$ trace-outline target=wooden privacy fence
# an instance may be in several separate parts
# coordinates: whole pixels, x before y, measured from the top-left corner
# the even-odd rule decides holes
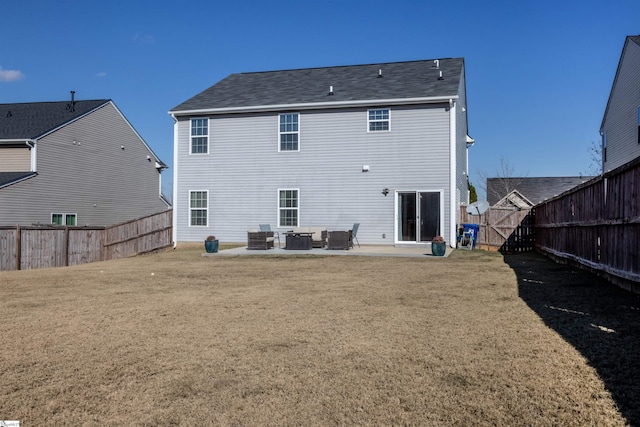
[[[0,227],[0,270],[16,270],[68,266],[138,255],[170,246],[172,242],[172,210],[166,211],[109,227],[29,226]]]
[[[640,158],[631,162],[536,206],[535,224],[536,232],[536,249],[564,262],[572,263],[605,277],[616,285],[640,293],[640,252],[638,248],[640,240]]]
[[[483,249],[505,252],[517,252],[534,250],[534,243],[533,210],[519,210],[514,208],[502,207],[491,207],[486,212],[481,215],[471,215],[466,212],[466,207],[462,206],[460,214],[461,224],[478,224],[480,228],[478,234],[476,246]]]

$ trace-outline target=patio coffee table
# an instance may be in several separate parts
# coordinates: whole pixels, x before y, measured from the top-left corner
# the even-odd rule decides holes
[[[286,238],[286,243],[285,250],[311,250],[312,246],[312,236],[315,232],[285,232]]]

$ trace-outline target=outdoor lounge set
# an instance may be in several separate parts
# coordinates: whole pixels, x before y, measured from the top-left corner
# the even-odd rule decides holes
[[[328,231],[323,227],[296,227],[291,230],[282,233],[285,237],[285,249],[290,250],[309,250],[313,248],[328,249],[340,249],[347,250],[354,247],[353,244],[354,239],[359,246],[356,236],[359,225],[356,222],[351,230],[341,231]],[[265,250],[274,248],[276,238],[278,241],[278,247],[280,247],[280,238],[279,233],[271,230],[269,224],[261,224],[259,229],[247,230],[247,250]]]

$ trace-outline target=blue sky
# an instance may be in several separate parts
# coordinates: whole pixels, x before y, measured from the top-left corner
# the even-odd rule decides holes
[[[232,73],[454,57],[465,57],[470,135],[477,141],[470,151],[470,179],[482,194],[484,178],[500,175],[506,164],[514,176],[574,176],[587,173],[592,165],[590,146],[601,141],[598,132],[626,35],[640,35],[640,0],[401,1],[360,0],[200,1],[178,2],[154,1],[35,0],[3,2],[1,6],[0,45],[0,103],[68,100],[73,89],[77,99],[112,99],[158,156],[173,167],[173,122],[167,111]],[[170,195],[172,168],[163,175],[166,194]]]

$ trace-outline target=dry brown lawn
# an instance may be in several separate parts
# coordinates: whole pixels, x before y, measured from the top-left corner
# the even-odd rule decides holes
[[[506,256],[478,251],[458,251],[445,259],[332,256],[262,257],[200,257],[201,248],[193,248],[76,267],[0,273],[0,338],[0,419],[21,420],[21,426],[86,425],[194,426],[215,425],[281,426],[324,425],[440,425],[615,426],[640,423],[638,404],[640,300],[583,272],[555,264],[535,254]]]

